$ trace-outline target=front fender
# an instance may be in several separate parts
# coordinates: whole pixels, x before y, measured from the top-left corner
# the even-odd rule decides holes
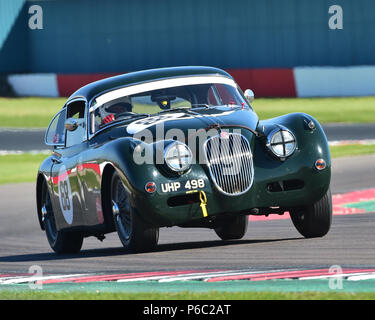
[[[286,179],[290,176],[297,176],[306,177],[306,184],[310,186],[309,190],[313,190],[310,196],[310,202],[314,202],[320,199],[328,190],[330,184],[331,174],[331,160],[329,147],[327,139],[323,129],[317,120],[305,113],[293,113],[259,122],[258,129],[264,133],[263,141],[256,146],[266,151],[254,153],[258,156],[254,159],[256,175],[261,176],[268,177],[267,179],[272,180],[272,175],[270,178],[270,169],[277,169],[278,174],[282,171]],[[265,145],[265,141],[268,134],[279,125],[284,126],[294,133],[297,143],[296,151],[289,157],[283,161],[280,160],[269,151]],[[323,158],[326,162],[326,168],[321,171],[315,170],[315,161]],[[312,130],[308,125],[311,120],[315,126]]]

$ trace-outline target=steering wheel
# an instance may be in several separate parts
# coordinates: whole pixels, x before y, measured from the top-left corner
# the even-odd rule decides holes
[[[115,115],[115,119],[117,119],[124,116],[137,114],[136,112],[132,112],[126,111],[128,112],[124,112],[116,114]]]

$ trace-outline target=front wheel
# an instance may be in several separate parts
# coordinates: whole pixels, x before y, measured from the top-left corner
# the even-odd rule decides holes
[[[242,215],[226,220],[223,225],[215,229],[216,234],[223,240],[228,240],[241,239],[245,234],[247,230],[248,224],[248,216],[244,215]]]
[[[129,200],[129,193],[126,189],[120,177],[116,171],[112,176],[111,189],[111,197],[112,211],[117,232],[120,239],[125,249],[134,252],[140,252],[149,251],[155,248],[157,244],[159,236],[159,228],[151,226],[140,218],[135,208],[132,207]]]
[[[311,205],[291,209],[290,214],[292,221],[294,225],[301,235],[307,238],[321,237],[327,234],[330,229],[331,224],[332,220],[332,197],[329,189],[326,194],[318,201]]]
[[[82,247],[83,241],[83,237],[82,233],[74,231],[70,232],[61,230],[57,230],[56,225],[54,213],[49,192],[48,187],[46,183],[44,183],[42,189],[42,207],[43,221],[47,239],[51,247],[57,254],[78,253]]]

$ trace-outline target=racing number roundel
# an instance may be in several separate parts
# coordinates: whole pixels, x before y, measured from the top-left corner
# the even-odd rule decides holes
[[[70,185],[68,173],[65,166],[62,166],[59,171],[58,180],[59,199],[61,210],[65,219],[68,224],[72,224],[73,220],[73,205],[71,187]]]

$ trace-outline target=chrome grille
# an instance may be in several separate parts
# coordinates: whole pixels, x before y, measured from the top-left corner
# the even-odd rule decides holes
[[[216,187],[223,193],[229,195],[239,195],[244,193],[250,189],[253,181],[253,163],[252,154],[249,142],[245,137],[240,134],[235,133],[221,132],[220,134],[207,140],[204,145],[204,152],[207,164],[213,181]]]

